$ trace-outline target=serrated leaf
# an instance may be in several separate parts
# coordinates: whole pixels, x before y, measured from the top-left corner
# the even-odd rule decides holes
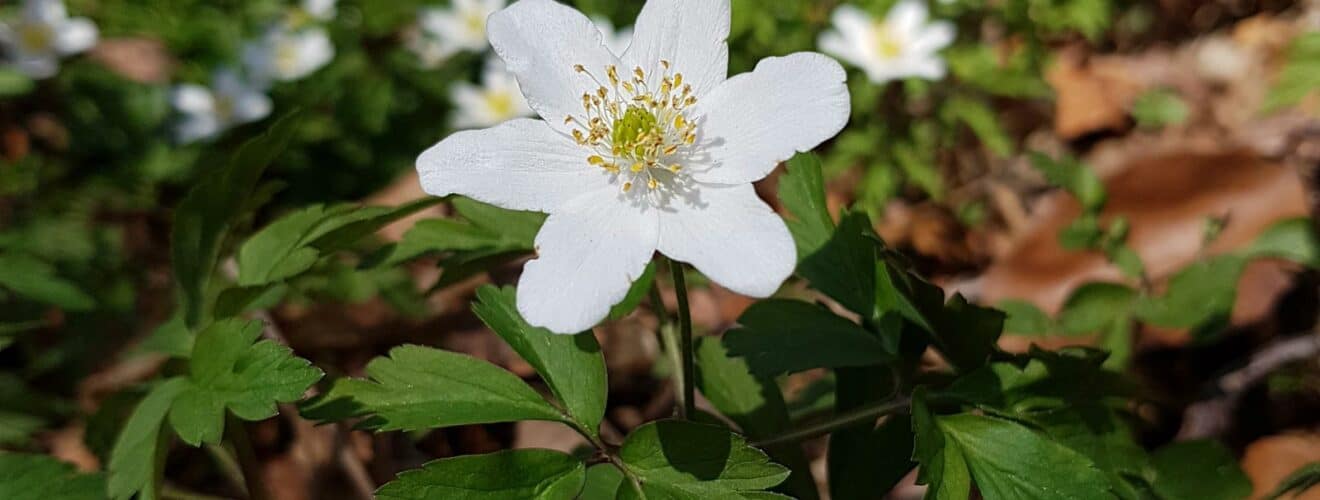
[[[1202,338],[1221,331],[1227,324],[1236,300],[1236,287],[1247,262],[1245,258],[1234,255],[1221,255],[1194,263],[1175,274],[1170,280],[1166,292],[1160,296],[1145,298],[1136,302],[1134,312],[1139,318],[1154,325],[1169,328],[1193,329],[1196,336]]]
[[[772,376],[818,368],[834,368],[876,365],[891,361],[894,357],[877,337],[859,326],[819,306],[800,301],[781,299],[770,299],[753,304],[738,320],[741,327],[728,333],[723,340],[731,355],[745,358],[753,374],[760,376]]]
[[[1036,411],[1057,409],[1082,404],[1122,404],[1136,389],[1118,373],[1104,369],[1105,353],[1087,348],[1069,348],[1055,352],[1035,349],[1029,353],[1030,359],[1024,367],[1010,363],[994,363],[961,377],[944,390],[940,391],[940,396],[1021,415]]]
[[[481,500],[525,499],[534,500],[573,500],[583,488],[586,478],[586,466],[581,460],[557,451],[533,449],[503,451],[484,455],[469,455],[433,461],[420,468],[403,472],[394,480],[380,488],[376,493],[376,498],[382,500],[428,500],[432,499]]]
[[[567,421],[565,417],[534,390],[512,373],[487,362],[467,355],[418,346],[401,346],[390,351],[390,356],[374,359],[367,367],[368,380],[346,378],[338,380],[327,394],[305,406],[302,412],[305,417],[320,420],[340,420],[353,416],[368,416],[361,426],[381,431],[405,430],[412,431],[461,425],[493,423],[526,420]]]
[[[70,311],[86,311],[95,307],[95,300],[76,285],[59,277],[54,267],[47,263],[32,257],[17,253],[0,253],[0,286],[29,299],[57,306]]]
[[[457,197],[452,200],[455,211],[465,220],[449,219],[430,219],[421,221],[405,234],[387,263],[395,263],[408,260],[431,253],[454,252],[459,262],[470,262],[487,257],[514,252],[530,252],[534,247],[534,239],[546,216],[540,213],[506,210],[465,198]],[[444,265],[452,268],[453,261]]]
[[[968,474],[983,497],[988,500],[1011,499],[1111,499],[1109,479],[1089,459],[1033,430],[1011,421],[976,414],[960,414],[948,416],[934,416],[924,404],[914,403],[914,424],[918,435],[916,457],[923,465],[917,482],[935,487],[934,499],[964,499],[968,497],[967,480]]]
[[[970,304],[959,294],[945,302],[943,290],[910,272],[901,270],[891,262],[885,261],[876,271],[876,307],[879,314],[894,314],[929,334],[932,342],[958,370],[963,372],[973,370],[985,364],[997,347],[997,340],[1002,333],[1005,316],[1003,312]]]
[[[801,153],[796,155],[786,163],[786,172],[779,178],[778,196],[783,206],[793,216],[785,221],[794,237],[798,256],[800,261],[813,254],[827,243],[834,231],[834,223],[828,208],[825,195],[824,182],[819,159],[810,153]]]
[[[171,262],[175,277],[181,289],[186,323],[192,326],[198,325],[205,313],[204,302],[211,277],[215,269],[223,242],[235,221],[242,216],[245,210],[253,208],[248,201],[265,170],[285,148],[292,137],[298,122],[296,113],[280,119],[266,133],[247,142],[234,155],[227,166],[204,179],[194,187],[175,210],[171,240]]]
[[[87,474],[79,473],[72,464],[65,463],[48,456],[12,453],[0,451],[0,497],[9,500],[96,500],[106,498],[105,476],[100,473]]]
[[[797,272],[815,288],[866,319],[874,319],[876,314],[876,283],[875,279],[877,252],[877,245],[869,218],[862,212],[844,212],[837,228],[824,244],[812,254],[800,255]]]
[[[1150,488],[1145,476],[1149,462],[1146,452],[1135,440],[1129,427],[1116,410],[1102,405],[1083,402],[1073,406],[1032,414],[1030,420],[1052,438],[1061,444],[1087,457],[1108,476],[1114,492],[1120,498],[1127,500],[1140,500],[1149,498],[1142,494]]]
[[[477,290],[477,301],[473,306],[474,313],[507,343],[540,374],[556,397],[564,406],[570,416],[588,433],[596,434],[605,411],[608,388],[605,361],[593,332],[588,331],[573,335],[558,335],[546,329],[531,326],[518,313],[516,305],[516,293],[513,287],[498,288],[488,285]]]
[[[1104,185],[1094,171],[1073,157],[1067,156],[1055,159],[1040,153],[1031,153],[1031,164],[1042,173],[1051,184],[1062,188],[1074,195],[1087,211],[1095,212],[1103,207],[1107,197]]]
[[[184,378],[172,378],[157,384],[138,404],[124,425],[113,446],[107,468],[109,475],[108,490],[110,497],[119,500],[129,499],[136,495],[142,500],[154,500],[158,498],[160,486],[160,471],[156,468],[163,463],[161,455],[164,451],[162,429],[170,407],[177,396],[187,386]]]
[[[768,498],[761,492],[782,482],[790,474],[787,469],[771,462],[766,454],[748,445],[743,438],[721,427],[678,420],[662,420],[643,425],[628,436],[619,451],[620,459],[642,485],[641,498],[654,499]]]
[[[214,323],[198,334],[184,387],[175,399],[169,413],[170,423],[182,440],[194,446],[204,443],[218,443],[223,435],[226,410],[245,420],[254,421],[271,417],[277,413],[276,404],[299,400],[308,388],[322,377],[323,373],[305,360],[294,356],[288,348],[267,340],[256,342],[263,329],[262,322],[230,319]]]
[[[1203,440],[1179,442],[1157,450],[1151,456],[1152,465],[1157,473],[1152,487],[1165,500],[1224,500],[1248,498],[1252,491],[1252,484],[1228,449],[1214,441]]]
[[[695,354],[697,388],[717,410],[736,424],[746,436],[752,439],[763,439],[776,436],[791,429],[792,425],[787,407],[779,387],[773,380],[753,376],[745,360],[730,357],[718,340],[709,337],[699,338]],[[800,444],[789,443],[765,449],[771,458],[791,469],[791,475],[778,489],[801,500],[811,500],[818,497],[810,466]]]

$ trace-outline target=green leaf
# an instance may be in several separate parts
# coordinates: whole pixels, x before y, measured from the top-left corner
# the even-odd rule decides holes
[[[0,98],[20,96],[30,93],[35,87],[35,83],[31,78],[16,70],[9,68],[0,68]]]
[[[1036,411],[1057,409],[1084,404],[1125,404],[1129,396],[1136,391],[1131,384],[1118,373],[1104,369],[1105,353],[1087,348],[1069,348],[1054,352],[1034,349],[1029,353],[1030,359],[1024,367],[1009,363],[994,363],[959,378],[939,394],[944,397],[1012,413],[1025,417]]]
[[[548,403],[534,390],[512,373],[471,356],[418,346],[403,346],[392,349],[388,358],[378,358],[369,363],[366,370],[371,380],[340,378],[326,395],[305,406],[302,413],[305,417],[318,420],[340,420],[352,416],[370,416],[360,425],[381,431],[405,430],[412,431],[452,426],[529,420],[566,421],[566,417]]]
[[[587,467],[585,483],[579,495],[577,500],[615,500],[617,493],[625,479],[624,475],[617,466],[607,463],[603,463]]]
[[[8,289],[19,295],[36,301],[54,305],[70,311],[86,311],[95,307],[95,300],[76,285],[59,277],[54,267],[47,263],[32,257],[16,253],[0,253],[0,286]]]
[[[1266,496],[1265,500],[1274,500],[1289,494],[1298,497],[1312,488],[1320,484],[1320,462],[1313,462],[1297,469],[1282,480],[1270,494]]]
[[[782,299],[770,299],[753,304],[738,320],[742,327],[728,333],[723,340],[731,356],[745,357],[753,374],[760,376],[772,376],[818,368],[832,368],[877,365],[892,360],[893,356],[879,339],[866,330],[820,306],[799,301]]]
[[[1040,309],[1030,302],[1018,300],[1009,300],[998,303],[996,307],[1006,313],[1004,332],[1028,336],[1041,336],[1048,335],[1055,327],[1052,319]]]
[[[184,378],[172,378],[157,384],[138,404],[123,427],[113,447],[107,467],[109,474],[108,492],[111,498],[122,500],[132,498],[136,493],[141,500],[154,500],[158,498],[165,448],[166,436],[162,435],[162,429],[168,412],[174,400],[186,388],[187,382]]]
[[[1005,316],[1003,312],[970,304],[960,295],[956,295],[945,304],[943,290],[912,273],[901,270],[893,263],[887,260],[877,271],[877,292],[876,309],[882,314],[895,314],[928,333],[934,344],[959,371],[970,371],[984,365],[997,348],[997,341],[1003,330]]]
[[[306,390],[323,376],[322,372],[303,359],[295,357],[288,348],[267,340],[256,342],[264,327],[261,322],[230,319],[214,323],[198,334],[191,359],[190,370],[185,386],[175,399],[169,413],[170,423],[182,440],[194,446],[204,443],[218,444],[223,434],[226,409],[244,420],[255,421],[271,417],[277,413],[276,404],[299,400]]]
[[[1312,32],[1303,34],[1294,39],[1289,47],[1287,61],[1277,80],[1267,96],[1263,108],[1267,112],[1277,111],[1282,108],[1295,105],[1320,88],[1320,33]]]
[[[653,284],[656,270],[656,261],[653,260],[644,270],[641,276],[632,283],[624,299],[619,303],[612,307],[607,320],[616,320],[621,319],[634,311],[648,294]]]
[[[954,96],[943,103],[939,109],[949,118],[966,124],[981,141],[988,150],[1001,157],[1011,154],[1013,150],[1013,141],[1003,129],[999,116],[984,101],[963,96]]]
[[[1194,263],[1175,274],[1170,280],[1165,295],[1138,300],[1133,312],[1142,320],[1160,327],[1194,329],[1197,336],[1202,338],[1219,331],[1228,324],[1236,298],[1236,287],[1247,262],[1245,258],[1234,255],[1221,255]]]
[[[586,466],[581,460],[557,451],[533,449],[519,449],[481,455],[460,456],[431,462],[418,469],[403,472],[393,481],[380,488],[376,493],[376,498],[382,500],[428,500],[432,499],[481,500],[525,499],[534,500],[571,500],[577,497],[586,480]]]
[[[1029,419],[1056,441],[1092,460],[1108,477],[1115,493],[1121,498],[1136,500],[1150,497],[1144,494],[1150,487],[1146,480],[1149,458],[1143,448],[1135,442],[1133,435],[1127,424],[1114,409],[1098,404],[1083,402],[1073,406],[1032,414]]]
[[[765,439],[779,435],[791,429],[792,425],[787,407],[778,385],[772,380],[753,376],[745,360],[730,357],[718,340],[709,337],[699,338],[695,354],[697,387],[716,409],[736,424],[747,437],[754,439]],[[788,467],[792,474],[778,489],[801,500],[811,500],[818,497],[809,462],[800,444],[790,443],[766,449],[772,459]]]
[[[932,416],[926,408],[918,410],[914,405],[914,422],[917,428],[917,456],[923,467],[918,483],[937,486],[935,498],[965,498],[968,471],[982,496],[988,500],[1009,499],[1110,499],[1110,482],[1106,476],[1086,457],[1037,432],[1011,421],[974,414],[961,414],[949,416]]]
[[[1161,88],[1148,91],[1137,98],[1132,105],[1131,113],[1138,126],[1145,128],[1159,128],[1164,126],[1181,124],[1186,120],[1189,114],[1188,106],[1180,96],[1174,90]]]
[[[993,47],[987,44],[968,44],[950,47],[944,51],[944,55],[954,76],[959,80],[970,86],[998,96],[1022,98],[1037,98],[1050,96],[1051,92],[1049,85],[1041,78],[1041,70],[1037,68],[1032,54],[1026,49],[1016,50],[1006,56],[1003,47]]]
[[[1138,296],[1137,291],[1124,285],[1112,283],[1095,282],[1085,284],[1074,291],[1065,304],[1059,316],[1059,328],[1064,334],[1079,335],[1100,333],[1118,321],[1129,321],[1132,305]]]
[[[172,268],[183,295],[183,305],[186,323],[195,327],[206,313],[203,302],[224,241],[232,226],[249,207],[248,198],[256,190],[258,182],[266,169],[286,147],[297,127],[297,113],[281,118],[264,134],[249,141],[239,148],[226,167],[209,176],[194,187],[175,210],[171,246]]]
[[[811,153],[799,153],[786,163],[786,172],[779,178],[778,196],[784,207],[794,217],[785,220],[795,240],[798,256],[800,261],[820,250],[834,233],[834,223],[827,205],[824,181],[819,159]]]
[[[96,500],[105,498],[106,490],[104,473],[84,474],[77,472],[73,466],[48,456],[40,455],[20,454],[0,451],[0,497],[9,500]]]
[[[824,245],[812,254],[799,256],[798,274],[809,281],[812,286],[866,319],[874,319],[876,314],[876,284],[875,279],[877,252],[877,245],[869,218],[862,212],[845,212],[837,229]]]
[[[518,313],[516,305],[516,293],[513,287],[498,288],[488,285],[476,290],[477,300],[473,307],[477,316],[494,331],[540,374],[556,397],[564,406],[571,417],[588,433],[595,435],[605,412],[608,387],[605,361],[593,332],[588,331],[573,335],[558,335],[545,329],[531,326]]]
[[[1257,238],[1245,252],[1245,257],[1250,259],[1273,258],[1288,260],[1312,267],[1320,267],[1320,240],[1316,235],[1312,220],[1308,218],[1294,218],[1275,223]]]
[[[534,247],[534,239],[546,216],[538,213],[507,210],[460,197],[452,200],[455,211],[467,221],[452,219],[430,219],[421,221],[405,234],[387,263],[396,263],[432,253],[455,252],[460,262],[469,262],[485,257],[514,252],[530,252]]]
[[[219,318],[226,318],[238,316],[252,311],[271,308],[278,304],[289,291],[289,286],[284,283],[267,283],[269,284],[246,287],[237,287],[225,289],[217,299],[214,308],[214,317]]]
[[[641,483],[643,498],[656,499],[771,498],[757,495],[763,490],[776,486],[789,476],[788,470],[770,461],[766,454],[748,445],[743,438],[721,427],[677,420],[662,420],[643,425],[628,436],[619,451],[619,456],[625,466]]]
[[[1075,196],[1087,211],[1094,212],[1098,211],[1103,207],[1107,197],[1104,185],[1094,171],[1073,157],[1065,156],[1057,160],[1040,153],[1031,153],[1031,164],[1043,174],[1050,183],[1066,190]]]
[[[929,485],[925,498],[929,500],[965,500],[970,496],[971,480],[970,471],[959,443],[955,440],[946,438],[937,418],[928,408],[925,387],[918,387],[912,398],[912,426],[915,439],[912,458],[921,464],[917,476],[917,484]]]
[[[917,465],[911,460],[914,441],[909,420],[901,416],[893,416],[877,427],[874,420],[865,420],[836,431],[830,434],[827,461],[829,490],[832,498],[869,498],[891,489]],[[835,414],[841,415],[869,405],[881,403],[896,388],[895,380],[891,368],[877,366],[861,368],[836,369]]]
[[[1169,500],[1193,500],[1240,499],[1249,497],[1252,491],[1252,485],[1248,477],[1242,472],[1231,452],[1218,442],[1204,440],[1179,442],[1157,450],[1150,458],[1157,475],[1152,487],[1163,498]]]

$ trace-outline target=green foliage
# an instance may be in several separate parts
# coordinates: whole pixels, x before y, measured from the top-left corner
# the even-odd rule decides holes
[[[187,386],[188,382],[182,378],[172,378],[159,383],[139,402],[122,429],[113,447],[107,468],[109,475],[108,491],[111,498],[118,500],[131,498],[136,495],[143,500],[154,500],[159,498],[161,466],[163,468],[164,445],[168,439],[168,431],[163,428],[168,413],[175,399]]]
[[[753,374],[760,376],[772,376],[818,368],[833,368],[876,365],[891,361],[894,356],[879,339],[857,325],[818,306],[799,301],[771,299],[754,304],[737,320],[742,327],[727,334],[724,341],[730,355],[744,357]]]
[[[72,311],[86,311],[95,307],[95,300],[76,285],[59,277],[54,267],[33,257],[17,253],[0,253],[0,286],[28,299],[54,305]]]
[[[1231,452],[1219,443],[1211,441],[1187,441],[1164,447],[1151,455],[1152,465],[1156,471],[1156,478],[1153,484],[1154,490],[1163,498],[1171,500],[1189,500],[1193,499],[1222,500],[1248,498],[1252,491],[1251,482],[1238,466]]]
[[[1050,183],[1063,188],[1075,196],[1086,211],[1098,211],[1104,204],[1106,200],[1106,194],[1103,184],[1093,170],[1071,156],[1067,156],[1057,159],[1038,153],[1033,153],[1031,157],[1032,165],[1043,174]]]
[[[673,420],[662,420],[644,425],[628,436],[619,451],[619,456],[632,482],[621,484],[619,492],[620,498],[695,500],[710,498],[782,498],[760,492],[784,481],[789,475],[788,470],[769,461],[766,454],[748,445],[742,437],[716,426]]]
[[[1151,129],[1180,124],[1187,120],[1189,112],[1186,102],[1175,92],[1168,89],[1155,89],[1142,94],[1132,105],[1131,113],[1138,126]]]
[[[513,498],[535,500],[573,500],[582,489],[587,477],[585,463],[571,456],[550,450],[524,449],[504,451],[490,454],[463,456],[430,462],[419,469],[406,471],[376,492],[376,498],[384,500],[424,500],[440,498],[459,500],[500,500]]]
[[[261,322],[230,319],[214,323],[197,335],[190,364],[190,373],[181,391],[175,398],[169,412],[169,422],[182,440],[194,446],[204,443],[217,444],[224,432],[226,409],[241,419],[252,421],[263,420],[277,414],[276,404],[299,400],[306,390],[324,375],[307,361],[293,356],[288,348],[267,340],[256,342],[264,327]]]
[[[197,326],[205,313],[203,304],[209,282],[214,271],[226,236],[245,209],[249,209],[249,195],[256,190],[261,175],[289,143],[298,121],[298,116],[289,116],[280,120],[265,134],[242,146],[224,169],[218,171],[197,185],[180,204],[175,211],[171,246],[172,266],[182,293],[186,320],[189,325]]]
[[[10,98],[24,95],[32,91],[35,87],[35,82],[30,78],[16,70],[8,68],[0,69],[0,98]]]
[[[103,474],[79,474],[73,466],[44,455],[27,455],[0,451],[0,497],[9,500],[93,500],[105,498],[105,478]]]
[[[1263,107],[1266,112],[1272,112],[1297,104],[1320,88],[1320,33],[1313,32],[1300,35],[1293,40],[1288,50],[1287,61],[1277,80],[1267,96]]]
[[[557,335],[543,328],[531,327],[519,314],[516,308],[516,291],[511,287],[500,288],[485,286],[477,291],[478,300],[474,305],[474,312],[540,374],[556,397],[579,427],[594,436],[604,416],[608,385],[604,359],[594,334],[588,331],[573,335]]]
[[[304,417],[320,420],[338,420],[353,416],[367,416],[360,426],[381,431],[427,429],[461,425],[529,420],[567,421],[566,417],[515,375],[491,364],[467,355],[416,346],[401,346],[391,350],[389,357],[378,358],[369,364],[366,371],[371,380],[338,379],[329,392],[303,409]]]

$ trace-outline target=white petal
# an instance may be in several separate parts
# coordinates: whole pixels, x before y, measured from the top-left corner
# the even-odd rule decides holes
[[[920,32],[916,39],[911,42],[910,51],[917,53],[932,53],[937,52],[950,45],[956,36],[955,26],[951,23],[946,21],[938,21],[925,26]]]
[[[234,101],[233,118],[236,123],[248,123],[260,120],[270,115],[273,105],[271,98],[261,92],[247,91],[234,96]]]
[[[875,28],[875,20],[870,14],[853,5],[845,4],[836,8],[831,17],[833,25],[845,39],[854,44],[861,44],[871,39]]]
[[[659,251],[673,259],[690,263],[710,279],[735,292],[752,297],[767,297],[773,294],[791,274],[796,264],[796,251],[793,240],[783,220],[758,197],[750,183],[733,186],[704,185],[698,191],[697,199],[673,202],[661,212]]]
[[[57,52],[63,55],[70,55],[82,52],[91,48],[96,44],[99,32],[95,24],[87,18],[75,18],[62,23],[56,30],[55,34],[54,47]]]
[[[517,79],[530,106],[554,128],[565,133],[571,132],[572,126],[563,123],[567,116],[583,114],[581,96],[599,87],[590,75],[575,71],[576,64],[604,78],[606,66],[619,64],[617,60],[603,44],[601,33],[589,19],[578,11],[552,0],[522,0],[488,18],[488,30],[491,44]]]
[[[59,70],[59,60],[54,54],[29,54],[19,53],[14,56],[13,64],[18,71],[34,79],[45,79],[55,76]]]
[[[586,163],[589,152],[550,128],[541,120],[516,119],[489,129],[454,133],[422,154],[417,161],[422,187],[427,193],[437,196],[459,194],[508,209],[551,212],[577,196],[609,186],[609,176],[604,170]]]
[[[561,207],[547,219],[536,239],[538,258],[527,263],[519,282],[517,296],[517,308],[529,323],[560,333],[572,334],[589,329],[604,319],[613,305],[623,300],[631,284],[641,275],[654,253],[658,237],[657,216],[653,209],[635,205],[624,199],[616,188],[610,187],[579,196]]]
[[[711,161],[707,165],[692,165],[692,175],[697,181],[720,184],[737,184],[754,182],[765,177],[781,162],[800,152],[808,151],[835,135],[847,124],[850,113],[850,99],[844,70],[835,60],[821,54],[804,52],[783,57],[762,59],[753,72],[737,75],[715,89],[697,104],[695,116],[699,117],[699,143]]]
[[[34,22],[46,24],[55,24],[67,18],[67,10],[62,0],[27,0],[24,5],[24,19],[30,22]]]
[[[639,66],[653,73],[660,68],[660,61],[665,60],[673,64],[674,72],[683,74],[686,81],[692,85],[695,94],[699,97],[705,94],[728,78],[728,50],[727,41],[730,31],[731,8],[729,0],[648,0],[643,8],[635,24],[632,42],[622,58],[629,68]]]
[[[858,67],[865,67],[869,62],[866,55],[853,40],[847,38],[839,32],[833,31],[828,31],[821,34],[818,40],[817,45],[820,50],[828,54]]]
[[[887,15],[886,21],[897,33],[905,35],[917,33],[927,19],[928,13],[926,6],[922,0],[901,0],[893,6]]]
[[[175,126],[174,133],[177,141],[184,144],[212,138],[218,135],[222,130],[221,124],[214,114],[204,113],[184,116]]]
[[[172,106],[181,113],[191,114],[212,113],[215,108],[213,95],[210,90],[203,86],[195,84],[181,84],[174,87],[170,96]]]
[[[337,10],[337,0],[303,0],[301,8],[314,18],[324,21],[332,19],[335,17]]]

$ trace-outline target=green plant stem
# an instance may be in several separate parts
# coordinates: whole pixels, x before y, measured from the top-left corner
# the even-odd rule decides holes
[[[684,266],[680,263],[671,260],[670,264],[677,301],[679,330],[677,342],[678,346],[679,364],[675,366],[676,371],[677,411],[678,417],[682,419],[691,419],[695,397],[695,376],[693,348],[692,323],[685,280]]]
[[[781,435],[752,443],[756,447],[761,448],[800,441],[816,437],[863,422],[872,421],[880,417],[902,412],[909,409],[911,400],[905,396],[897,399],[867,406],[839,414],[828,420],[796,429]]]
[[[229,442],[234,448],[235,454],[242,470],[249,500],[266,500],[266,490],[262,481],[262,470],[245,428],[244,422],[227,412],[226,417],[226,432]]]

